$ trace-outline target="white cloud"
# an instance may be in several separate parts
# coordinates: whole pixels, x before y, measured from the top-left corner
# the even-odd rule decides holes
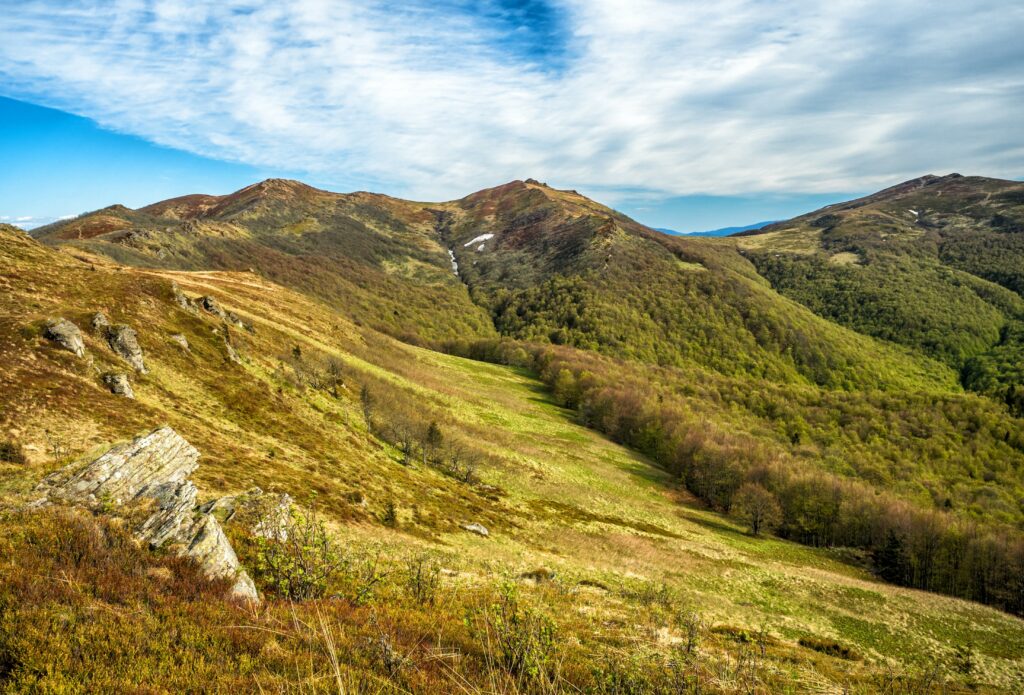
[[[484,185],[529,176],[614,197],[626,188],[662,195],[865,190],[932,171],[1020,176],[1024,171],[1019,125],[1024,102],[1024,4],[987,0],[940,4],[921,0],[837,0],[827,3],[744,0],[564,0],[566,57],[555,69],[537,69],[526,57],[503,49],[498,29],[463,15],[403,2],[401,12],[379,0],[295,0],[288,2],[169,0],[29,0],[6,6],[0,21],[0,90],[94,118],[103,125],[193,152],[267,167],[309,172],[312,178],[428,199],[454,197]]]

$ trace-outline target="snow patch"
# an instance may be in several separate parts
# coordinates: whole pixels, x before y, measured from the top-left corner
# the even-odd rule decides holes
[[[914,218],[919,217],[919,213],[917,210],[911,209],[908,211],[913,214],[916,217]]]
[[[449,248],[448,253],[450,260],[453,273],[457,276],[459,275],[459,268],[453,250]]]
[[[464,247],[468,247],[491,239],[496,235],[488,233],[490,234],[483,234],[476,237],[468,242],[464,244]],[[477,250],[482,250],[484,244],[480,244]]]
[[[477,247],[477,251],[483,251],[485,247],[485,245],[486,244],[482,243]]]

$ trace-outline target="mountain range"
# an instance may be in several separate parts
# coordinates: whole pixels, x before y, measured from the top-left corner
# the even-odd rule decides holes
[[[3,519],[3,572],[19,566],[60,582],[12,584],[1,593],[0,677],[24,689],[81,683],[123,691],[165,677],[169,690],[294,687],[297,669],[308,687],[429,693],[461,684],[468,692],[664,692],[700,681],[710,692],[833,690],[931,692],[938,688],[1011,693],[1024,676],[1024,280],[1024,183],[956,175],[921,177],[872,195],[724,237],[664,234],[575,192],[527,178],[444,202],[414,202],[368,192],[340,194],[274,178],[223,196],[195,194],[132,209],[116,205],[31,230],[0,226],[1,452],[5,505],[25,505],[43,476],[94,459],[114,443],[167,424],[202,453],[193,481],[214,513],[254,490],[289,495],[301,513],[343,541],[323,590],[300,600],[275,572],[273,542],[241,514],[220,512],[224,530],[266,601],[254,614],[220,600],[216,582],[195,595],[177,579],[195,574],[170,555],[124,545],[117,525],[135,518],[109,504],[90,514],[41,508]],[[123,327],[131,327],[139,352],[125,351]],[[166,676],[166,662],[189,664]]]

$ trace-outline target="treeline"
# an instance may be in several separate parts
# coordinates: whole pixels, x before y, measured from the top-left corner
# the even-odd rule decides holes
[[[1024,616],[1024,535],[1018,530],[974,521],[942,509],[926,509],[863,482],[818,469],[769,440],[725,430],[706,419],[696,418],[684,400],[621,364],[615,373],[588,355],[551,347],[525,347],[508,342],[488,342],[447,346],[471,358],[522,365],[527,359],[561,404],[576,411],[581,422],[645,454],[678,477],[688,490],[719,512],[731,513],[741,488],[748,494],[752,486],[764,491],[768,506],[779,512],[764,518],[781,537],[817,547],[848,547],[866,550],[879,577],[894,583],[982,602]]]

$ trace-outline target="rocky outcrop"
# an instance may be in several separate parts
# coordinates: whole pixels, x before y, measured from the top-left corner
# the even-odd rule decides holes
[[[198,490],[189,478],[198,466],[199,452],[171,428],[163,427],[126,443],[115,447],[82,468],[72,465],[45,478],[36,489],[44,495],[36,504],[74,504],[97,510],[140,504],[146,512],[144,520],[136,528],[136,535],[152,547],[165,547],[194,559],[209,577],[234,579],[231,593],[234,597],[254,602],[259,600],[254,584],[242,567],[218,520],[210,513],[197,508]]]
[[[107,342],[113,351],[121,357],[138,372],[147,373],[143,357],[143,353],[138,341],[137,334],[134,329],[129,326],[121,324],[109,327],[106,333]]]
[[[85,356],[85,347],[81,332],[75,324],[63,318],[49,320],[45,325],[44,336],[55,343],[60,347],[73,353],[80,358]]]
[[[131,384],[126,374],[122,373],[111,372],[103,375],[102,380],[112,393],[130,399],[134,399],[135,397]]]
[[[190,347],[187,339],[185,335],[181,334],[172,334],[170,337],[172,341],[173,341],[183,348],[186,352],[190,351]]]

